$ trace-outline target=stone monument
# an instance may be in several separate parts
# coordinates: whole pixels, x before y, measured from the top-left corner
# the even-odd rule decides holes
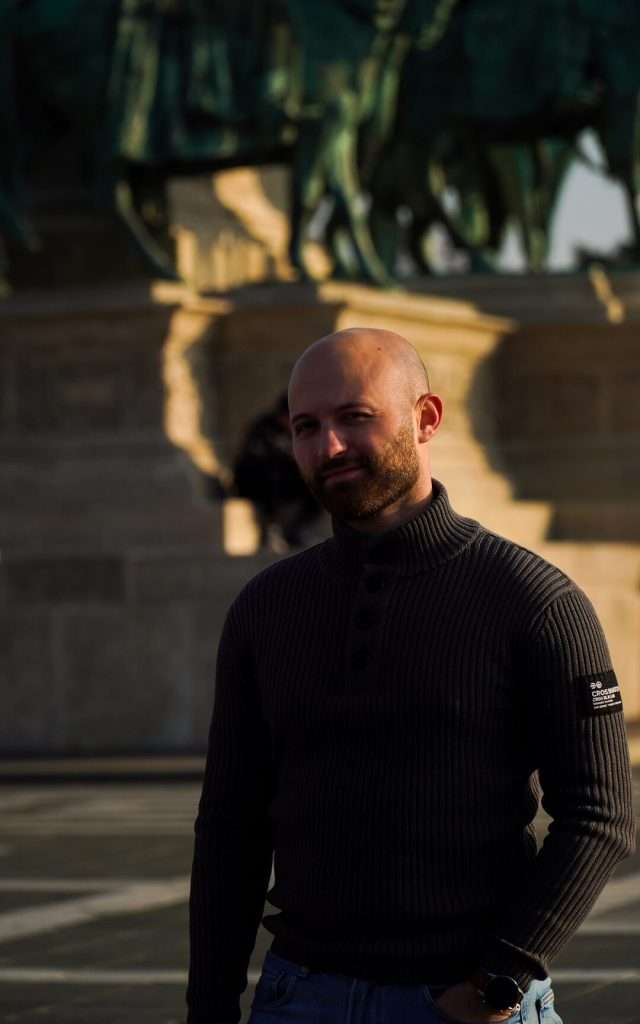
[[[256,531],[247,503],[207,500],[203,481],[225,471],[249,412],[264,408],[282,390],[294,359],[309,341],[334,329],[364,323],[396,329],[411,339],[428,362],[434,386],[447,397],[446,429],[433,445],[434,473],[445,482],[458,509],[550,558],[571,574],[591,595],[607,630],[631,719],[640,715],[640,660],[635,647],[640,610],[639,421],[634,387],[640,375],[640,352],[635,344],[640,280],[634,276],[613,281],[629,319],[615,325],[586,277],[545,281],[545,302],[541,304],[539,279],[472,281],[465,291],[448,280],[419,294],[388,293],[352,284],[254,286],[223,296],[201,296],[173,286],[67,291],[62,298],[41,293],[11,300],[0,307],[3,360],[1,570],[4,665],[1,750],[17,752],[195,751],[203,748],[210,713],[217,639],[227,605],[244,581],[274,556],[255,551]]]
[[[283,391],[293,362],[308,342],[337,328],[365,324],[396,329],[417,345],[447,403],[445,428],[434,444],[434,469],[459,509],[558,563],[591,594],[608,633],[630,720],[640,718],[640,660],[636,639],[640,616],[640,350],[636,340],[640,308],[640,230],[635,200],[638,14],[620,0],[607,6],[551,0],[546,10],[555,28],[535,33],[535,5],[499,0],[478,4],[441,0],[244,0],[212,6],[199,0],[98,0],[80,22],[81,0],[11,0],[1,14],[4,149],[0,157],[0,230],[8,242],[0,270],[14,291],[0,303],[0,626],[4,669],[0,700],[0,754],[203,751],[212,703],[215,651],[226,607],[246,580],[275,556],[259,550],[251,505],[221,495],[243,427]],[[507,223],[517,224],[530,269],[543,267],[550,219],[581,128],[598,123],[611,170],[626,188],[633,239],[630,250],[572,274],[504,276],[487,273]],[[441,224],[473,274],[433,276],[426,241],[432,225]],[[469,57],[463,77],[450,73],[461,45]],[[140,253],[155,270],[150,284]],[[568,32],[571,60],[561,63]],[[19,90],[22,73],[34,88]]]

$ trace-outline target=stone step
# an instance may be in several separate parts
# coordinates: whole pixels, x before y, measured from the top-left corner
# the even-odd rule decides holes
[[[221,514],[217,504],[165,501],[160,504],[147,500],[135,503],[123,501],[118,505],[102,506],[98,503],[68,503],[54,506],[42,504],[39,510],[33,508],[28,516],[17,510],[0,515],[0,532],[5,550],[19,556],[27,552],[35,552],[68,547],[83,551],[126,551],[163,545],[200,545],[209,550],[222,550]]]
[[[81,534],[93,531],[99,536],[115,522],[130,517],[135,533],[138,520],[158,524],[165,522],[170,530],[180,530],[180,524],[219,517],[216,503],[208,499],[204,477],[180,454],[172,452],[164,455],[141,459],[110,458],[85,460],[52,456],[22,464],[18,462],[5,463],[0,486],[0,531],[6,543],[11,536],[30,528],[37,532],[49,526],[54,532],[60,522],[68,529],[74,524]]]
[[[38,213],[37,226],[42,245],[38,252],[27,252],[13,242],[9,244],[12,285],[19,291],[27,288],[58,289],[72,287],[110,284],[116,282],[130,283],[132,279],[144,281],[149,275],[149,270],[125,228],[116,218],[93,208]]]
[[[457,509],[477,519],[488,529],[525,547],[538,551],[547,534],[552,517],[552,507],[546,502],[502,502],[490,503],[471,501],[467,504],[458,502]]]
[[[482,474],[471,471],[467,472],[461,467],[454,469],[446,466],[439,475],[437,471],[434,476],[445,484],[449,498],[454,508],[462,514],[473,514],[467,510],[473,507],[481,510],[495,504],[507,504],[513,501],[512,488],[510,482],[497,474],[487,472]],[[474,517],[478,518],[479,514],[474,513]]]
[[[553,536],[559,539],[574,539],[586,541],[596,541],[606,539],[623,543],[640,542],[640,501],[633,500],[631,496],[625,501],[612,501],[595,499],[576,501],[558,501],[554,503]]]
[[[640,543],[594,542],[581,542],[557,540],[547,540],[537,548],[541,555],[555,563],[573,578],[581,577],[599,585],[626,586],[637,589],[640,578]]]

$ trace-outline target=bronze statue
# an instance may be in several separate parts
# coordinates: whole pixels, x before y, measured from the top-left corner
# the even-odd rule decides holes
[[[544,268],[552,215],[566,171],[578,154],[576,139],[585,126],[595,130],[607,158],[608,173],[624,187],[634,241],[624,258],[636,262],[640,254],[640,221],[636,204],[638,97],[640,90],[640,8],[623,0],[549,0],[535,5],[526,0],[215,0],[5,0],[0,13],[0,114],[3,144],[0,154],[0,232],[29,247],[38,244],[25,197],[30,162],[45,157],[49,140],[64,129],[79,139],[86,174],[98,202],[117,211],[156,273],[175,277],[166,186],[169,177],[239,165],[281,162],[292,167],[290,259],[302,275],[308,226],[322,201],[333,201],[325,235],[337,275],[384,285],[396,281],[401,253],[410,254],[418,274],[431,270],[423,242],[429,227],[438,222],[468,258],[469,269],[489,269],[508,223],[517,224],[530,268]],[[457,201],[453,211],[444,199],[453,194]]]

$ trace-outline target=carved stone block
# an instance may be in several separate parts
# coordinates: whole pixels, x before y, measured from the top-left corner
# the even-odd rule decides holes
[[[112,432],[147,426],[160,427],[162,411],[162,392],[158,379],[157,357],[155,353],[114,352],[110,345],[101,345],[99,349],[47,346],[40,349],[34,348],[18,360],[17,381],[17,426],[27,432],[68,433],[104,431]]]
[[[80,556],[50,557],[28,558],[6,562],[5,569],[7,595],[9,600],[18,604],[49,604],[95,602],[122,603],[125,597],[125,577],[123,559],[118,557],[98,556],[94,557]]]
[[[45,610],[18,612],[5,609],[0,619],[0,662],[2,666],[2,683],[0,687],[0,750],[24,753],[55,749],[59,746],[61,738],[59,727],[60,696],[57,690],[54,651],[55,647],[51,616]]]
[[[611,392],[611,429],[615,434],[620,435],[630,434],[640,438],[640,369],[623,374],[617,374],[613,377]]]
[[[183,605],[166,605],[116,612],[94,610],[66,615],[62,626],[60,642],[65,667],[63,705],[65,746],[72,751],[108,750],[149,750],[188,746],[190,741],[192,673],[190,667],[191,632],[188,613]]]

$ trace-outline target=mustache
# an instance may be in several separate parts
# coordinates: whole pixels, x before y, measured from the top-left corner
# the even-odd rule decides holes
[[[315,476],[316,480],[321,481],[333,473],[347,469],[359,468],[370,469],[367,459],[345,459],[344,460],[336,459],[326,463],[317,470]]]

